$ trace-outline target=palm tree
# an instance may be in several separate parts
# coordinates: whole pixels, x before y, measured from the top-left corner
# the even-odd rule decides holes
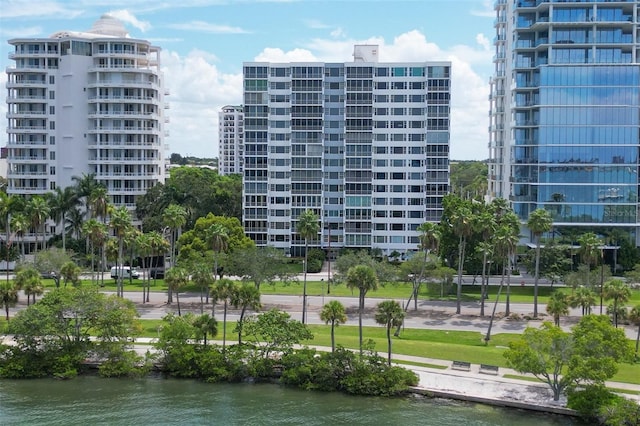
[[[546,307],[547,312],[553,316],[555,325],[559,327],[560,325],[560,317],[563,315],[569,315],[569,305],[570,307],[569,297],[564,293],[560,291],[555,291],[548,300],[547,309]]]
[[[398,302],[391,300],[387,300],[378,304],[375,318],[375,322],[386,327],[386,332],[388,344],[388,365],[391,366],[392,343],[391,334],[391,328],[400,326],[402,324],[405,314],[402,308]]]
[[[176,299],[178,310],[178,316],[181,316],[181,308],[179,300],[179,293],[180,289],[187,285],[189,281],[189,276],[188,272],[184,269],[180,267],[171,267],[167,272],[165,276],[165,282],[170,289],[176,293]]]
[[[358,312],[359,316],[359,344],[360,354],[362,357],[363,350],[362,319],[365,303],[365,298],[368,291],[377,289],[378,285],[378,279],[374,270],[372,267],[365,265],[357,265],[350,268],[347,273],[346,282],[347,287],[351,289],[359,289],[359,308]]]
[[[37,249],[37,234],[40,229],[42,232],[42,240],[41,249],[44,250],[45,246],[45,237],[44,226],[51,210],[46,200],[43,197],[35,195],[27,202],[27,213],[31,224],[36,231],[36,251]]]
[[[309,239],[316,239],[319,229],[319,217],[311,210],[307,209],[298,217],[298,221],[296,227],[296,231],[305,241],[305,250],[304,269],[303,296],[302,319],[302,323],[306,324],[307,302],[307,281],[308,259],[308,245]]]
[[[142,300],[144,304],[147,298],[146,292],[150,290],[150,258],[152,251],[149,234],[140,232],[136,234],[136,239],[135,244],[137,248],[138,253],[142,259],[142,267],[145,271],[143,278],[143,294]]]
[[[416,229],[419,234],[420,248],[424,254],[423,262],[418,280],[415,281],[416,284],[413,289],[412,296],[410,297],[404,310],[407,311],[410,301],[413,297],[415,310],[417,310],[417,306],[419,291],[419,287],[423,277],[426,264],[430,253],[437,250],[441,236],[440,228],[437,224],[429,222],[425,222],[420,225]]]
[[[205,305],[204,296],[206,292],[209,293],[209,289],[212,282],[214,282],[214,276],[211,271],[210,267],[206,262],[201,261],[192,266],[191,270],[192,274],[192,281],[199,287],[200,291],[200,300],[201,314],[205,313],[204,312],[204,303]],[[208,294],[207,294],[207,302],[208,300]]]
[[[617,329],[618,323],[618,308],[620,304],[623,304],[631,298],[631,291],[628,285],[623,281],[619,279],[613,279],[604,284],[603,294],[604,300],[613,300],[613,313],[614,325]]]
[[[527,226],[534,236],[535,242],[535,264],[534,287],[534,308],[533,317],[538,318],[538,286],[540,262],[540,240],[542,235],[547,232],[551,231],[553,224],[553,219],[550,213],[544,209],[536,209],[531,213],[527,222]]]
[[[66,219],[66,223],[65,232],[71,234],[72,237],[79,239],[82,232],[82,228],[86,220],[86,219],[81,210],[76,207],[69,212]]]
[[[462,275],[465,256],[466,243],[467,239],[473,232],[472,219],[473,214],[470,208],[462,206],[455,211],[452,216],[451,219],[454,234],[459,237],[458,256],[458,272],[457,289],[456,314],[461,314],[462,283]]]
[[[103,220],[103,222],[106,217],[109,209],[109,200],[108,189],[103,185],[98,185],[94,187],[88,195],[87,203],[88,207],[95,217]]]
[[[217,280],[218,274],[218,259],[219,253],[226,250],[229,238],[229,232],[227,228],[223,225],[219,223],[213,223],[207,230],[207,238],[211,245],[213,249],[214,253],[214,280]]]
[[[123,273],[120,272],[123,270],[123,262],[124,240],[127,233],[131,227],[131,217],[129,211],[125,206],[120,206],[122,207],[115,208],[112,213],[110,219],[110,225],[113,230],[118,242],[118,255],[117,266],[118,270],[117,279],[117,295],[123,296]]]
[[[20,241],[21,258],[24,259],[25,254],[24,241],[24,236],[29,230],[30,223],[28,219],[24,213],[15,213],[11,218],[10,223],[14,233],[19,237]]]
[[[149,234],[149,242],[151,249],[153,260],[160,256],[165,256],[170,246],[169,242],[166,240],[162,234],[156,231],[151,231]],[[146,302],[149,302],[149,293],[148,291]],[[158,267],[157,262],[154,266],[152,263],[152,268]],[[156,279],[154,274],[154,286]]]
[[[175,204],[171,204],[163,211],[162,218],[163,224],[171,230],[171,248],[170,252],[171,266],[175,266],[177,257],[176,250],[176,245],[182,226],[186,225],[187,211],[182,206]],[[172,303],[172,290],[169,288],[168,295],[168,303]]]
[[[478,214],[474,216],[472,225],[475,232],[482,236],[482,242],[477,246],[476,250],[482,254],[482,272],[481,295],[481,304],[480,315],[484,317],[485,299],[486,287],[488,287],[488,280],[486,272],[488,259],[491,255],[493,251],[492,248],[493,245],[490,240],[494,233],[497,225],[497,221],[496,214],[501,213],[501,210],[496,211],[496,209],[500,209],[502,207],[495,204],[491,204],[484,207]]]
[[[104,249],[104,245],[108,237],[108,230],[106,225],[97,221],[96,219],[92,218],[83,224],[82,232],[88,239],[89,243],[89,252],[91,256],[92,285],[94,283],[95,263],[95,251],[96,247],[99,248],[99,252],[102,260],[102,256]],[[102,261],[100,261],[101,269],[103,271]]]
[[[18,288],[13,281],[3,281],[0,285],[0,304],[4,307],[6,314],[6,321],[10,321],[9,314],[9,308],[15,306],[18,301]]]
[[[574,308],[581,307],[582,315],[587,315],[591,313],[591,307],[596,304],[596,299],[595,295],[592,290],[587,287],[580,285],[570,297],[570,306]]]
[[[343,304],[336,300],[332,300],[323,306],[322,310],[320,313],[320,319],[326,323],[324,324],[331,324],[331,344],[332,352],[335,352],[335,336],[334,332],[335,328],[341,324],[344,324],[347,320],[346,312],[345,308]]]
[[[630,322],[638,327],[638,328],[635,347],[636,358],[637,358],[639,349],[640,339],[640,304],[638,304],[630,310],[629,317]]]
[[[56,225],[60,227],[62,236],[62,245],[63,251],[66,251],[66,224],[70,214],[80,203],[80,199],[78,197],[76,192],[73,187],[67,187],[63,189],[57,186],[51,196],[51,215]]]
[[[206,348],[207,344],[207,337],[209,336],[213,337],[217,334],[218,330],[217,325],[217,320],[207,314],[202,314],[193,320],[193,325],[203,337],[203,344]]]
[[[505,277],[507,277],[506,308],[506,316],[510,315],[510,280],[512,265],[512,261],[514,257],[519,239],[519,220],[516,214],[511,211],[504,214],[499,221],[495,236],[495,241],[496,255],[503,257],[503,269],[501,283],[502,287]]]
[[[242,330],[244,317],[247,309],[251,309],[255,311],[259,310],[261,307],[259,290],[254,286],[246,283],[242,283],[233,294],[231,300],[231,304],[237,309],[241,309],[240,316],[237,324],[238,336],[238,344],[242,344]]]
[[[84,207],[87,214],[88,218],[90,218],[91,214],[89,202],[89,197],[93,190],[100,185],[95,177],[95,173],[86,174],[84,173],[80,176],[72,176],[72,179],[75,183],[75,189],[78,199],[84,199]]]
[[[27,267],[17,272],[14,282],[17,288],[23,290],[27,298],[27,305],[30,306],[30,296],[33,296],[33,303],[36,303],[36,295],[40,295],[43,294],[44,290],[41,280],[41,275],[34,267]]]
[[[215,305],[219,301],[223,301],[223,352],[226,345],[226,323],[228,304],[232,302],[234,296],[238,289],[234,282],[225,278],[217,281],[211,291],[212,299],[212,304]]]
[[[582,235],[578,240],[580,246],[579,251],[582,261],[586,266],[585,271],[584,286],[590,286],[590,271],[591,267],[596,261],[599,254],[601,253],[600,248],[602,243],[596,234],[590,232]],[[601,302],[600,310],[600,314],[602,314],[602,304]],[[602,300],[602,294],[603,288],[600,289],[601,298]]]

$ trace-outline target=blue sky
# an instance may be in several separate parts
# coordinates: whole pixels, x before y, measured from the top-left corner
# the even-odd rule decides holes
[[[453,91],[451,159],[487,159],[488,95],[488,81],[492,71],[493,1],[481,0],[158,0],[2,0],[0,10],[0,64],[3,69],[11,65],[7,40],[16,37],[46,37],[60,30],[87,31],[102,14],[107,13],[122,20],[131,37],[146,39],[163,48],[161,61],[166,85],[170,91],[169,151],[184,155],[217,156],[217,114],[221,106],[242,103],[242,61],[351,61],[354,43],[380,44],[380,61],[407,61],[450,60],[453,65]],[[0,146],[6,141],[5,122],[0,120]],[[4,89],[0,98],[0,114],[5,117]],[[0,84],[4,86],[7,74],[1,73]]]

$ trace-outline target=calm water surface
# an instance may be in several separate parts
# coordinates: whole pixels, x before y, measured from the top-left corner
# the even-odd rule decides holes
[[[0,381],[0,425],[242,425],[453,425],[457,426],[510,425],[524,426],[575,425],[580,424],[569,418],[439,399],[354,397],[335,393],[306,392],[269,384],[208,384],[196,381],[153,378],[134,380],[103,379],[96,377],[82,377],[69,381],[40,380]]]

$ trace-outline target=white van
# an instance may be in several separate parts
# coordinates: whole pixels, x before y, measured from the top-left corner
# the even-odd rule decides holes
[[[118,275],[121,275],[125,279],[133,278],[134,279],[139,279],[139,273],[134,267],[133,269],[129,266],[123,266],[119,267],[115,266],[111,268],[111,278],[116,279],[118,278]],[[119,270],[122,274],[118,274]]]

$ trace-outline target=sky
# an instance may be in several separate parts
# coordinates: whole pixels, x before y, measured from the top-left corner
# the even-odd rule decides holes
[[[256,61],[287,62],[305,61],[352,62],[353,44],[378,44],[380,62],[407,61],[452,61],[451,160],[482,160],[488,158],[489,94],[489,79],[492,74],[494,22],[493,0],[112,0],[0,0],[0,65],[3,70],[10,66],[8,39],[24,37],[47,37],[58,31],[86,31],[105,13],[122,20],[131,37],[148,40],[162,48],[161,65],[169,95],[168,153],[202,157],[218,157],[218,113],[222,106],[242,104],[242,63]],[[0,145],[6,145],[6,90],[0,90]],[[0,85],[4,88],[8,76],[3,71],[0,75]]]

